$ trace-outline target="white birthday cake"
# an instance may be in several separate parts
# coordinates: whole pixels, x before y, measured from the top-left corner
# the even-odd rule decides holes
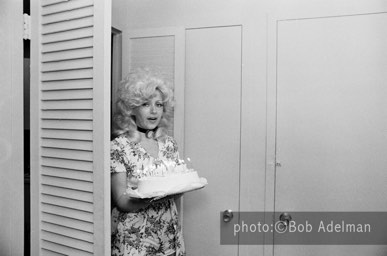
[[[139,177],[137,181],[137,192],[142,195],[149,195],[161,193],[166,193],[176,191],[184,191],[184,188],[189,188],[191,184],[196,184],[202,182],[198,175],[198,173],[192,169],[187,168],[187,166],[183,160],[177,160],[179,161],[162,162],[151,165],[143,170],[139,171]]]

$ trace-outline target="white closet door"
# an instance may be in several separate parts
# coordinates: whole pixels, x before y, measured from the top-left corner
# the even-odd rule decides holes
[[[232,230],[233,225],[238,222],[237,214],[228,222],[223,220],[223,210],[239,211],[240,203],[241,147],[241,118],[242,84],[241,79],[242,61],[242,26],[227,26],[225,27],[218,27],[187,29],[186,34],[186,72],[185,117],[185,154],[192,159],[193,165],[200,175],[207,178],[209,184],[206,188],[184,195],[184,235],[188,255],[216,255],[231,256],[238,255],[238,244],[228,245],[221,245],[227,239],[221,239],[221,230]]]
[[[32,255],[110,255],[110,196],[109,173],[110,75],[110,25],[111,2],[102,0],[36,0],[31,3],[32,28],[31,63],[31,212],[32,221],[31,234]]]
[[[386,82],[387,53],[386,48],[387,34],[384,26],[387,22],[387,13],[379,13],[279,21],[277,29],[276,84],[276,159],[277,163],[275,171],[275,211],[279,213],[288,212],[296,223],[302,223],[299,211],[322,212],[383,212],[387,211],[386,167],[387,139],[386,135],[387,119],[387,105],[385,99],[387,95]],[[340,239],[332,239],[338,232],[329,233],[319,236],[320,240],[315,242],[317,230],[321,230],[314,226],[315,233],[304,243],[312,241],[312,245],[299,244],[290,246],[277,243],[297,235],[289,232],[283,235],[275,234],[274,241],[274,255],[386,255],[387,246],[378,244],[370,244],[364,239],[355,240],[355,236],[345,230]],[[372,220],[364,214],[364,220],[358,224],[369,223],[373,225]],[[350,238],[359,243],[355,245],[345,244]],[[378,241],[377,232],[373,232],[368,235]],[[325,217],[320,217],[326,226],[329,222]],[[378,220],[378,226],[382,226],[383,220]],[[347,224],[350,218],[343,218]]]

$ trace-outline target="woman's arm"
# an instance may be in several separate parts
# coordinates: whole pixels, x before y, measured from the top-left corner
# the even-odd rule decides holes
[[[124,212],[135,212],[150,205],[150,200],[144,199],[131,198],[126,192],[127,186],[127,175],[123,171],[119,173],[113,173],[111,176],[111,187],[112,199],[119,211]]]

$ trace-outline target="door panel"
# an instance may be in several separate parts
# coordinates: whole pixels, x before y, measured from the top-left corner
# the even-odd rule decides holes
[[[240,144],[241,66],[241,27],[236,26],[186,30],[186,77],[185,100],[185,157],[191,157],[194,167],[200,175],[207,178],[209,185],[204,189],[191,193],[187,193],[184,197],[184,233],[187,251],[187,255],[237,255],[237,246],[220,246],[220,227],[219,217],[220,211],[231,209],[236,212],[239,207]],[[221,223],[222,226],[228,223]]]
[[[67,1],[63,0],[35,0],[31,2],[32,30],[31,51],[31,197],[35,200],[31,202],[31,255],[110,255],[110,186],[109,157],[110,89],[108,85],[110,80],[110,26],[111,1],[92,0]]]
[[[387,32],[384,27],[387,22],[387,14],[363,15],[283,21],[278,22],[277,53],[277,114],[276,157],[281,166],[276,168],[276,181],[275,208],[276,212],[295,211],[387,211],[387,190],[385,184],[387,174],[385,170],[387,149],[387,103],[385,99],[387,95]],[[274,255],[385,255],[387,250],[386,246],[293,246],[275,245]],[[297,221],[297,216],[293,216],[293,220]]]

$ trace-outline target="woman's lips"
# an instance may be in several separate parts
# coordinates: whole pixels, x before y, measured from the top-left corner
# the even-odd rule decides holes
[[[154,123],[158,121],[158,118],[147,118],[148,121],[152,123]]]

